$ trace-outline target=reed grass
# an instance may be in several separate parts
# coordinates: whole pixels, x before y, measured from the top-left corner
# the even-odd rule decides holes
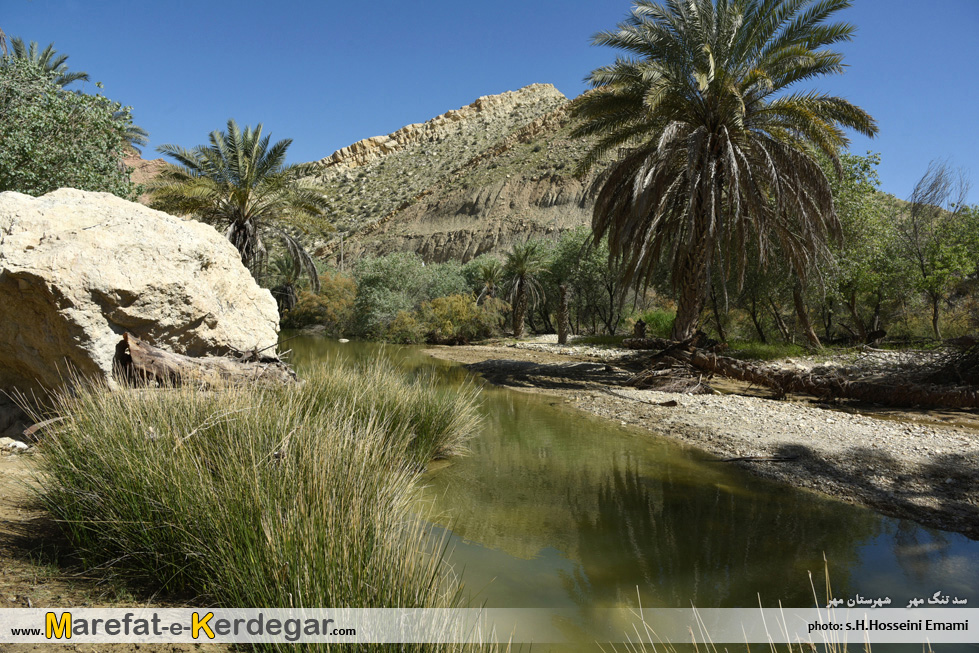
[[[42,443],[36,473],[41,502],[59,522],[85,563],[132,582],[227,607],[453,607],[460,603],[459,583],[441,560],[442,546],[428,542],[411,507],[419,463],[461,451],[477,426],[475,389],[447,393],[430,379],[409,379],[390,365],[376,362],[358,367],[338,364],[313,370],[303,385],[284,388],[242,388],[208,392],[192,388],[130,389],[114,392],[89,387],[56,399],[56,411],[67,418],[57,423]]]

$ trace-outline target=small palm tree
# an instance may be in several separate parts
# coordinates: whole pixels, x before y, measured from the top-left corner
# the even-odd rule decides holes
[[[314,290],[319,291],[319,279],[312,259],[295,238],[275,227],[275,223],[287,223],[301,227],[305,221],[323,216],[327,207],[324,188],[307,177],[313,172],[310,164],[286,165],[285,158],[292,139],[281,140],[270,146],[270,136],[262,136],[262,125],[240,129],[235,120],[228,120],[227,132],[215,131],[210,134],[210,144],[197,146],[191,150],[169,144],[159,147],[158,151],[176,160],[179,165],[169,164],[150,186],[152,207],[169,212],[192,215],[199,219],[225,228],[225,235],[237,248],[245,265],[258,277],[262,277],[267,253],[262,233],[272,229],[283,240],[290,255],[306,273]]]
[[[825,238],[840,233],[829,182],[816,159],[817,150],[838,165],[838,151],[848,143],[843,128],[851,128],[872,137],[878,130],[871,116],[844,99],[813,92],[790,90],[799,82],[843,71],[842,55],[825,47],[850,39],[855,28],[845,23],[826,24],[830,15],[852,4],[849,0],[669,0],[661,4],[648,0],[636,0],[629,18],[612,31],[597,33],[592,42],[624,50],[631,55],[590,73],[593,89],[576,102],[575,113],[582,120],[577,135],[598,137],[581,166],[586,169],[613,154],[619,158],[599,178],[592,227],[596,242],[607,234],[613,257],[624,264],[626,282],[650,281],[661,258],[668,260],[679,303],[671,337],[682,341],[693,334],[705,302],[712,266],[725,276],[735,267],[743,278],[749,245],[756,248],[763,263],[773,244],[778,244],[802,279],[813,258],[826,253]]]
[[[512,251],[507,255],[503,274],[507,278],[506,285],[509,290],[511,304],[513,304],[512,327],[515,338],[523,337],[524,321],[529,306],[531,309],[543,296],[543,289],[538,278],[545,269],[546,263],[546,256],[543,246],[538,241],[530,241],[523,244],[514,245]]]
[[[304,272],[300,257],[288,253],[271,260],[271,276],[270,289],[279,306],[280,314],[295,308],[298,301],[298,288],[300,280]]]
[[[39,50],[38,42],[31,41],[28,47],[20,37],[11,38],[12,56],[16,58],[30,61],[42,70],[55,74],[54,83],[60,87],[64,87],[76,81],[89,81],[89,76],[87,72],[69,72],[66,62],[69,55],[57,54],[53,47],[53,43],[49,44],[43,51]]]
[[[497,293],[498,286],[503,282],[504,276],[504,266],[499,260],[493,259],[480,262],[477,268],[478,276],[478,280],[482,282],[484,286],[477,298],[477,305],[482,304],[486,298],[495,298]]]

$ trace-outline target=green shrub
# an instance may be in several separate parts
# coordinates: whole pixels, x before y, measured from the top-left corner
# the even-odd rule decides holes
[[[675,319],[675,311],[660,308],[647,311],[638,316],[647,324],[647,337],[670,338],[673,323]]]
[[[419,320],[415,312],[401,310],[389,326],[385,339],[389,342],[401,344],[419,344],[425,341],[425,327]]]
[[[123,162],[128,133],[133,129],[129,108],[100,95],[64,91],[55,81],[57,73],[46,72],[28,60],[5,56],[0,62],[0,191],[14,191],[37,196],[65,187],[91,191],[109,192],[128,200],[136,200],[142,190],[130,181],[130,170]]]
[[[327,333],[334,336],[339,336],[352,331],[354,318],[354,304],[356,296],[356,285],[352,276],[336,271],[326,270],[320,277],[320,292],[315,294],[307,291],[300,291],[298,302],[294,308],[286,312],[281,322],[283,328],[297,329],[317,325],[324,325]]]
[[[425,331],[426,340],[431,343],[442,344],[463,344],[487,338],[498,332],[506,303],[496,298],[486,298],[482,305],[477,305],[473,295],[456,294],[445,297],[436,298],[428,302],[423,303],[419,311],[419,319]]]
[[[357,333],[363,337],[379,339],[386,337],[393,322],[401,311],[415,311],[425,302],[437,297],[467,292],[467,285],[460,265],[456,262],[426,265],[418,255],[413,253],[399,252],[376,258],[364,258],[357,264],[354,274],[357,286],[357,294],[355,304],[355,325]]]
[[[184,592],[225,607],[450,607],[459,600],[459,584],[427,541],[411,509],[418,469],[432,458],[459,452],[477,424],[474,408],[475,390],[448,392],[427,379],[410,380],[390,365],[377,362],[358,367],[338,364],[318,367],[303,385],[269,388],[256,387],[204,392],[194,388],[125,390],[113,393],[90,388],[58,399],[58,412],[67,418],[53,426],[36,461],[40,500],[65,531],[87,566],[109,570],[143,585]]]

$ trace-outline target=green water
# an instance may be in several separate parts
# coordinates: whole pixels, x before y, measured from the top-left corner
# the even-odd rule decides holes
[[[909,521],[886,518],[871,511],[768,482],[671,441],[574,411],[554,399],[483,385],[481,408],[485,423],[468,456],[437,464],[426,475],[418,509],[439,529],[450,530],[450,563],[459,571],[474,602],[490,607],[576,609],[635,606],[640,598],[644,607],[755,607],[761,602],[767,607],[812,607],[814,599],[808,573],[812,571],[820,598],[825,596],[823,556],[828,560],[834,597],[886,596],[902,607],[912,598],[936,592],[970,598],[969,608],[979,604],[979,543],[956,534],[927,529]],[[460,366],[428,358],[419,349],[358,343],[338,344],[327,340],[304,337],[287,342],[298,365],[330,364],[331,357],[391,356],[407,369],[436,374],[448,384],[480,382]]]

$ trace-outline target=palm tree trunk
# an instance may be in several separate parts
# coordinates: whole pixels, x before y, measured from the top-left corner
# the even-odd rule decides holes
[[[570,327],[569,296],[568,284],[561,284],[559,287],[560,292],[558,314],[558,322],[557,327],[559,344],[567,344],[568,334]]]
[[[517,288],[516,299],[513,310],[513,320],[512,325],[514,337],[519,338],[523,336],[524,330],[524,320],[528,303],[527,290],[523,280],[519,280]]]
[[[705,303],[708,280],[707,265],[710,249],[704,245],[693,248],[685,254],[680,276],[678,287],[679,292],[676,317],[672,328],[671,339],[678,341],[684,341],[693,336],[698,326],[700,314]]]

